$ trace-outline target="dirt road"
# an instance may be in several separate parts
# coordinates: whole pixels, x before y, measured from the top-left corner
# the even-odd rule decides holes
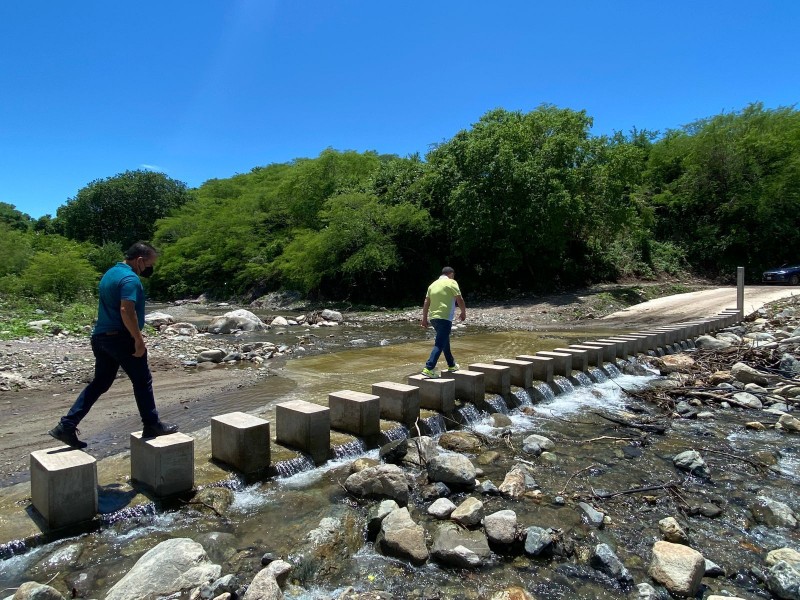
[[[623,323],[628,326],[677,323],[681,321],[712,316],[727,308],[736,308],[736,287],[725,287],[698,291],[664,297],[635,305],[603,317],[601,321],[611,324]],[[747,315],[756,311],[767,303],[787,297],[800,295],[800,287],[784,286],[745,286],[744,297],[744,313]]]

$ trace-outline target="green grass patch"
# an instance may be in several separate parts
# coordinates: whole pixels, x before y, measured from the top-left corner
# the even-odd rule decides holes
[[[83,334],[85,326],[91,326],[96,318],[97,310],[96,300],[92,296],[71,302],[61,302],[49,296],[37,298],[30,298],[6,295],[0,295],[0,340],[7,340],[25,337],[43,337],[55,331],[64,331],[73,334]],[[30,321],[50,320],[49,324],[43,326],[43,333],[37,332],[28,325]]]

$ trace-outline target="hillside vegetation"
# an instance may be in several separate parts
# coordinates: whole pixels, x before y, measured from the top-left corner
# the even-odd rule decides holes
[[[310,298],[397,306],[415,299],[444,264],[452,265],[467,288],[495,295],[562,290],[595,282],[687,275],[728,278],[740,264],[755,278],[763,268],[798,258],[800,210],[800,113],[793,108],[767,109],[756,103],[736,113],[720,114],[662,134],[636,130],[611,136],[591,135],[592,118],[584,112],[545,105],[526,113],[496,109],[420,157],[324,149],[319,156],[263,166],[230,178],[210,180],[194,190],[157,172],[131,171],[92,182],[61,206],[55,218],[31,219],[8,204],[0,205],[0,293],[14,297],[50,297],[65,303],[91,294],[101,273],[136,239],[152,239],[162,256],[150,284],[150,295],[166,300],[206,294],[212,298],[249,300],[275,290],[298,290]]]

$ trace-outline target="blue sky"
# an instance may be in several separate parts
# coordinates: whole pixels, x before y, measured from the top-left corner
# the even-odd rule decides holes
[[[213,0],[120,2],[113,0],[0,1],[0,199],[35,217],[52,214],[87,183],[132,169],[153,168],[195,187],[207,180],[251,171],[252,167],[317,155],[327,147],[404,155],[421,152],[467,128],[492,108],[527,111],[545,103],[589,112],[597,135],[635,127],[662,131],[761,100],[766,107],[791,106],[800,101],[800,3],[792,1],[571,1],[447,2]]]

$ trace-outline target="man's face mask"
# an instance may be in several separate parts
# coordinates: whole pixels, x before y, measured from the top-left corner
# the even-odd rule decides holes
[[[152,265],[150,266],[146,266],[142,269],[140,270],[139,275],[140,277],[149,278],[153,273],[153,267]],[[142,257],[142,263],[144,266],[144,260]]]

